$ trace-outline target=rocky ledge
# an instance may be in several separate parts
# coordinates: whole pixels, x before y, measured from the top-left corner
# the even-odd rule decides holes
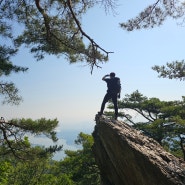
[[[125,123],[120,121],[112,120],[105,117],[96,117],[96,124],[95,129],[93,133],[94,141],[93,150],[97,164],[99,167],[101,173],[102,185],[185,185],[185,162],[182,160],[165,151],[156,141],[144,135],[139,131],[134,129]]]

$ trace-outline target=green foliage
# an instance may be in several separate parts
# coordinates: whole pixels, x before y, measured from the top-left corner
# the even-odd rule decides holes
[[[2,82],[1,80],[0,85],[0,96],[1,94],[4,98],[2,102],[3,104],[7,103],[8,104],[13,104],[17,105],[22,101],[22,97],[20,95],[19,97],[18,90],[13,83],[9,82]]]
[[[156,26],[161,26],[164,21],[168,18],[179,19],[181,18],[184,22],[184,11],[185,3],[181,2],[183,1],[175,0],[166,0],[162,1],[158,0],[153,3],[149,5],[143,10],[134,18],[129,19],[128,21],[120,24],[121,27],[126,30],[129,31],[137,30],[142,29],[153,28]]]
[[[112,8],[115,1],[96,1],[92,0],[78,1],[69,1],[71,0],[63,1],[42,1],[38,0],[32,1],[26,0],[22,1],[18,0],[4,0],[0,2],[0,38],[5,41],[0,43],[0,77],[4,75],[7,76],[13,73],[24,72],[29,68],[13,65],[12,57],[16,55],[21,46],[27,47],[37,60],[42,60],[47,55],[63,56],[69,63],[84,62],[90,66],[92,73],[94,66],[99,67],[99,63],[106,62],[108,59],[109,52],[100,47],[83,29],[81,23],[81,19],[87,10],[98,4],[105,5],[106,9],[108,7]],[[8,82],[0,81],[0,94],[3,98],[2,103],[15,104],[19,104],[22,100],[13,82]]]
[[[7,46],[1,46],[0,44],[0,77],[4,76],[8,76],[14,72],[16,73],[20,72],[24,72],[28,69],[27,68],[21,67],[14,65],[9,61],[11,59],[9,58],[13,56],[16,54],[17,50]],[[3,99],[2,103],[17,104],[19,104],[20,103],[22,99],[18,94],[18,89],[14,86],[15,85],[11,82],[0,81],[0,95],[4,96],[4,101]],[[1,32],[0,35],[1,37]]]
[[[151,68],[154,70],[159,74],[158,77],[173,79],[176,79],[185,80],[185,64],[184,60],[180,61],[177,61],[169,63],[167,63],[165,67],[164,65],[160,66],[156,65]]]
[[[47,120],[44,118],[40,118],[42,119],[35,120],[35,121],[31,119],[15,119],[8,122],[4,121],[6,120],[1,119],[0,130],[0,155],[4,156],[12,156],[12,155],[17,158],[24,160],[32,160],[38,156],[44,156],[61,150],[62,146],[51,146],[48,148],[43,148],[43,149],[36,147],[32,147],[29,141],[28,135],[30,134],[40,136],[46,135],[45,136],[50,138],[53,142],[57,142],[56,132],[54,131],[58,124],[58,122],[56,119],[52,120]]]
[[[65,174],[59,173],[61,174],[55,175],[54,173],[55,171],[54,170],[57,165],[58,162],[55,162],[53,161],[49,158],[39,158],[31,162],[27,162],[23,163],[22,162],[16,163],[16,166],[13,172],[9,175],[9,179],[8,183],[10,184],[23,185],[27,184],[32,185],[52,185],[50,184],[57,185],[73,185],[73,184],[69,177]]]
[[[161,26],[166,19],[167,21],[167,18],[180,19],[182,20],[182,24],[184,24],[184,22],[185,3],[181,1],[177,0],[169,0],[159,1],[159,0],[154,3],[149,5],[134,18],[129,19],[128,21],[120,24],[121,27],[126,30],[129,31],[144,29],[153,28],[157,26]],[[184,80],[185,78],[185,65],[184,60],[180,61],[173,61],[169,63],[170,62],[168,62],[165,67],[164,65],[160,66],[156,65],[151,68],[156,71],[159,74],[158,77],[166,78],[171,79],[177,79]]]
[[[10,120],[10,123],[13,123],[14,126],[18,127],[23,130],[23,131],[32,133],[37,134],[44,134],[51,137],[54,140],[52,141],[57,141],[56,134],[53,130],[57,127],[58,123],[57,119],[52,119],[54,120],[42,118],[37,120],[32,120],[31,118],[27,119],[21,118],[23,119],[16,119]]]
[[[77,144],[81,144],[83,148],[82,150],[72,151],[65,151],[66,155],[67,155],[61,163],[60,162],[62,172],[70,176],[73,181],[75,185],[88,185],[86,184],[92,185],[96,185],[100,184],[100,179],[99,170],[95,162],[95,160],[92,151],[93,140],[92,136],[82,133],[80,133],[76,141],[74,142]]]
[[[54,185],[74,185],[74,184],[70,178],[65,174],[61,173],[57,174],[55,174],[56,169],[59,163],[58,161],[54,161],[48,156],[45,157],[38,157],[31,161],[22,161],[12,160],[12,158],[10,162],[5,162],[1,163],[0,169],[2,173],[1,177],[0,178],[0,184],[3,185],[7,185],[11,184],[18,185],[26,185],[24,184],[33,185],[49,185],[53,184]]]
[[[33,53],[37,60],[43,59],[46,54],[50,54],[59,56],[62,55],[66,57],[69,61],[71,63],[79,61],[86,61],[87,57],[91,65],[97,65],[97,61],[104,61],[109,52],[107,52],[102,48],[88,35],[85,32],[81,26],[81,17],[85,14],[87,10],[91,8],[98,3],[107,5],[107,1],[98,1],[86,0],[82,2],[80,1],[42,1],[42,2],[38,0],[34,1],[20,1],[18,0],[14,1],[10,1],[6,0],[1,2],[0,15],[0,19],[2,26],[0,30],[0,34],[9,38],[13,40],[17,48],[22,45],[27,45],[30,49],[31,53]],[[21,30],[18,35],[13,35],[14,26],[18,26],[21,25]],[[110,1],[109,6],[111,7],[114,1]],[[17,24],[11,24],[13,20]]]
[[[66,151],[67,156],[62,161],[56,161],[52,160],[50,155],[38,156],[32,160],[25,161],[10,157],[9,159],[5,158],[1,160],[0,167],[1,176],[0,177],[0,185],[7,185],[11,184],[18,185],[26,185],[24,184],[33,185],[88,185],[86,184],[96,185],[100,184],[100,180],[99,171],[95,163],[94,158],[92,154],[91,148],[93,143],[93,139],[92,136],[82,133],[80,133],[76,141],[77,144],[82,145],[82,149],[77,151]],[[37,147],[37,150],[44,150],[40,147]]]
[[[10,162],[0,160],[0,175],[1,173],[0,178],[0,184],[2,185],[6,185],[8,182],[8,176],[11,171],[13,168],[13,167],[10,163]]]
[[[171,137],[167,137],[163,142],[163,147],[169,152],[178,157],[182,157],[183,156],[183,152],[180,145],[180,140],[175,137],[176,138]]]

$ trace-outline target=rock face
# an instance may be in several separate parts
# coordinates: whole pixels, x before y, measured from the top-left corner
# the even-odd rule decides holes
[[[95,158],[100,170],[101,174],[102,181],[102,185],[185,185],[185,162],[177,158],[171,154],[167,152],[154,140],[145,136],[139,131],[132,128],[128,125],[122,122],[108,119],[105,117],[101,117],[96,119],[96,124],[95,129],[93,133],[94,141],[93,151],[95,155]]]

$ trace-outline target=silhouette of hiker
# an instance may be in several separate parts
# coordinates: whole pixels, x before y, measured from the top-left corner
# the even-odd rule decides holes
[[[120,80],[118,77],[115,77],[115,73],[113,72],[112,72],[108,75],[106,75],[101,79],[107,83],[107,93],[105,95],[102,103],[100,112],[97,113],[100,115],[102,115],[105,107],[105,105],[111,98],[113,103],[114,104],[115,114],[115,119],[117,119],[118,113],[117,97],[118,98],[120,98],[121,87]]]

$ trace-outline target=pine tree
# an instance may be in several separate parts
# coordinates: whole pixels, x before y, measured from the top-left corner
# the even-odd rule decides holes
[[[54,131],[58,124],[58,122],[56,119],[52,120],[43,118],[37,120],[27,119],[16,119],[8,121],[6,121],[2,118],[1,117],[0,124],[0,159],[17,158],[15,159],[26,160],[32,160],[35,158],[45,156],[49,154],[52,154],[62,149],[62,146],[60,146],[54,145],[47,148],[43,148],[42,150],[32,146],[29,140],[28,134],[29,135],[34,135],[32,136],[38,135],[36,136],[42,135],[50,138],[53,142],[57,142],[56,132]]]
[[[166,0],[160,1],[162,0],[156,0],[154,3],[149,5],[134,18],[129,19],[127,22],[121,23],[120,24],[121,28],[128,31],[138,30],[151,28],[151,29],[157,26],[161,26],[168,18],[171,18],[175,20],[181,20],[181,24],[184,25],[184,20],[185,4],[183,1],[175,0]],[[159,77],[167,78],[172,79],[176,79],[185,80],[185,64],[184,60],[180,60],[182,61],[177,61],[167,62],[166,65],[159,66],[157,65],[153,66],[152,69],[159,73]]]

